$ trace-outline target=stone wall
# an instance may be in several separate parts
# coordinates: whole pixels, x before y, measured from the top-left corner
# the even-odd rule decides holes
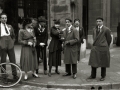
[[[50,0],[50,21],[51,25],[49,26],[53,26],[54,22],[52,21],[55,19],[60,19],[61,25],[63,28],[65,25],[65,18],[71,18],[71,13],[70,4],[70,0]]]

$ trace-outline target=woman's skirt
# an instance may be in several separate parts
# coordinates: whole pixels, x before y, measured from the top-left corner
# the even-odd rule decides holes
[[[29,71],[36,71],[34,70],[38,69],[37,55],[36,50],[34,47],[27,46],[23,46],[21,50],[20,64],[21,66],[22,71],[28,72]]]
[[[49,52],[49,58],[48,65],[51,66],[61,66],[61,52],[62,51],[58,50],[54,52]]]

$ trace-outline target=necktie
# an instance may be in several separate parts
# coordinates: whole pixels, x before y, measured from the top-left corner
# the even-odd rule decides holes
[[[4,23],[5,30],[8,35],[8,31],[5,24]]]
[[[100,31],[100,27],[99,26],[96,32],[97,36],[98,35]]]

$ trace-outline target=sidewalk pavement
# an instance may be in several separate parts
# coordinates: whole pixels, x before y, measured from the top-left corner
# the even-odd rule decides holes
[[[93,80],[86,80],[90,75],[91,71],[91,67],[88,64],[90,49],[87,49],[86,52],[86,58],[82,59],[78,64],[78,68],[76,69],[78,69],[77,78],[75,79],[72,78],[72,76],[65,77],[61,76],[65,73],[65,66],[62,60],[62,65],[63,66],[59,67],[59,70],[61,74],[59,75],[55,74],[55,69],[53,66],[52,71],[52,75],[50,78],[48,75],[44,75],[43,72],[43,67],[42,63],[40,64],[39,69],[39,74],[40,78],[33,78],[31,74],[31,72],[29,72],[29,77],[27,81],[24,81],[22,78],[22,84],[30,85],[35,86],[37,86],[49,88],[55,88],[72,89],[89,89],[93,88],[98,89],[98,88],[107,89],[120,89],[120,47],[112,46],[114,47],[110,50],[111,54],[111,64],[110,68],[107,68],[107,75],[105,81],[101,81],[99,80],[101,77],[101,70],[102,69],[98,68],[97,73],[97,78]],[[20,60],[20,53],[21,47],[18,45],[16,45],[15,48],[16,57],[17,61],[17,64],[19,64]],[[24,72],[23,75],[24,77]]]

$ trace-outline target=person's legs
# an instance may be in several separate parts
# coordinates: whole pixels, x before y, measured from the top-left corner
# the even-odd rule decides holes
[[[72,64],[72,69],[73,75],[73,79],[76,79],[77,68],[77,64]]]
[[[73,75],[77,73],[77,64],[72,64],[72,69]]]
[[[56,66],[56,68],[55,72],[58,74],[60,74],[60,72],[58,70],[58,66]]]
[[[5,63],[6,62],[7,50],[5,49],[1,49],[1,63]],[[3,66],[4,69],[6,69],[6,66]],[[5,77],[5,75],[2,75],[2,77]],[[4,73],[2,69],[1,71],[3,73]]]
[[[14,46],[12,49],[8,49],[8,55],[10,62],[16,64],[15,54],[14,50]],[[17,76],[17,72],[15,67],[13,65],[12,68],[12,73],[14,77]]]
[[[92,78],[96,78],[96,67],[91,67],[91,76]]]
[[[70,74],[71,74],[71,64],[66,64],[66,72]]]
[[[105,78],[106,74],[106,68],[105,67],[101,67],[101,77]]]
[[[43,59],[44,69],[46,72],[47,68],[47,62],[46,51],[46,47],[44,47],[43,50],[42,54],[43,52]]]
[[[39,67],[39,63],[40,53],[40,46],[36,46],[37,56],[38,65]],[[36,69],[36,73],[38,74],[38,69]]]
[[[100,81],[104,81],[106,76],[106,68],[105,67],[101,67],[101,77]]]
[[[43,63],[44,73],[46,76],[47,72],[47,62],[46,51],[46,47],[43,47],[42,50],[42,55]]]
[[[51,72],[52,66],[49,66],[49,71],[48,76],[51,77]]]

